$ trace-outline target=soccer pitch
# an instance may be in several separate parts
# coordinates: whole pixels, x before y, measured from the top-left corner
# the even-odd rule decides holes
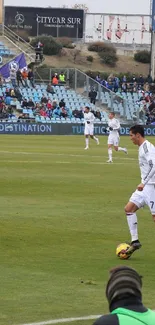
[[[154,297],[155,287],[155,225],[152,220],[149,210],[145,208],[138,212],[139,228],[139,237],[143,245],[142,249],[134,254],[129,261],[121,261],[116,258],[115,251],[117,244],[130,239],[126,218],[124,214],[124,206],[133,191],[140,182],[140,176],[137,158],[139,149],[131,143],[129,137],[121,137],[121,146],[127,146],[129,152],[128,157],[122,153],[114,153],[114,164],[107,164],[107,136],[100,137],[100,145],[96,146],[95,142],[91,141],[89,151],[85,151],[84,137],[80,136],[14,136],[0,135],[0,173],[1,177],[0,196],[1,213],[0,218],[1,239],[0,252],[0,276],[1,280],[0,311],[0,325],[12,324],[16,325],[50,320],[60,318],[78,317],[106,313],[108,308],[105,296],[105,286],[108,276],[108,270],[114,266],[122,264],[132,266],[144,276],[144,286],[143,291],[144,303],[151,308],[155,309],[155,301]],[[85,321],[74,322],[73,325],[84,324],[93,324],[93,320]],[[147,138],[155,144],[155,138]]]

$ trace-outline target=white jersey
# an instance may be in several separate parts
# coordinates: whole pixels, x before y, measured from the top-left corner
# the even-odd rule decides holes
[[[111,119],[110,119],[108,123],[109,128],[111,128],[114,130],[110,131],[109,129],[110,135],[113,135],[119,137],[119,132],[118,132],[120,128],[120,124],[118,120],[115,118]]]
[[[94,125],[95,116],[94,115],[92,112],[87,112],[89,113],[84,113],[84,118],[85,126],[88,125]]]
[[[144,185],[147,184],[155,184],[155,148],[153,144],[152,144],[147,140],[145,140],[139,148],[139,163],[141,174],[141,180]]]

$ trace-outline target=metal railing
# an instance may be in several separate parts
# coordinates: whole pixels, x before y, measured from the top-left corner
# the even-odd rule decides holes
[[[18,48],[19,51],[24,53],[26,56],[30,61],[34,61],[35,59],[35,52],[34,48],[21,37],[15,33],[6,26],[4,24],[3,32],[3,36],[4,36],[11,42],[14,47]]]
[[[100,108],[106,108],[110,110],[110,111],[114,111],[114,105],[117,104],[121,104],[123,109],[121,113],[121,117],[125,117],[126,116],[127,104],[127,100],[125,99],[120,95],[110,90],[99,83],[80,70],[72,68],[56,69],[58,68],[49,68],[37,67],[35,73],[35,78],[36,82],[40,82],[41,80],[46,84],[50,83],[51,85],[52,77],[56,72],[58,75],[62,72],[65,74],[66,78],[66,84],[65,86],[75,90],[77,92],[89,100],[89,93],[92,88],[97,92],[97,97],[96,106],[100,106]],[[118,110],[118,114],[120,113]],[[39,74],[39,79],[38,77]]]

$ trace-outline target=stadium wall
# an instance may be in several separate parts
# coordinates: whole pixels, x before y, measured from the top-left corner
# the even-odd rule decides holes
[[[16,134],[16,135],[20,134],[31,135],[83,135],[84,133],[84,126],[78,124],[58,123],[54,124],[36,123],[0,123],[0,134]],[[105,126],[107,125],[100,124],[96,124],[94,128],[95,134],[98,135],[106,135],[105,130]],[[145,133],[147,136],[151,136],[155,135],[155,126],[144,126],[145,128]],[[120,135],[129,135],[129,130],[131,125],[124,125],[122,126],[120,131]]]

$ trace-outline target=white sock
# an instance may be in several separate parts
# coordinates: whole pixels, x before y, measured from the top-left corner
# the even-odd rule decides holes
[[[89,147],[89,138],[87,138],[85,139],[86,145],[86,147]]]
[[[98,138],[94,136],[93,135],[93,139],[97,142],[98,142]]]
[[[112,148],[109,148],[108,150],[109,160],[112,160]]]
[[[138,232],[137,221],[137,217],[136,213],[128,213],[126,214],[127,216],[127,220],[131,236],[131,241],[139,240],[138,239]]]
[[[122,151],[126,152],[126,148],[118,147],[118,151]]]

